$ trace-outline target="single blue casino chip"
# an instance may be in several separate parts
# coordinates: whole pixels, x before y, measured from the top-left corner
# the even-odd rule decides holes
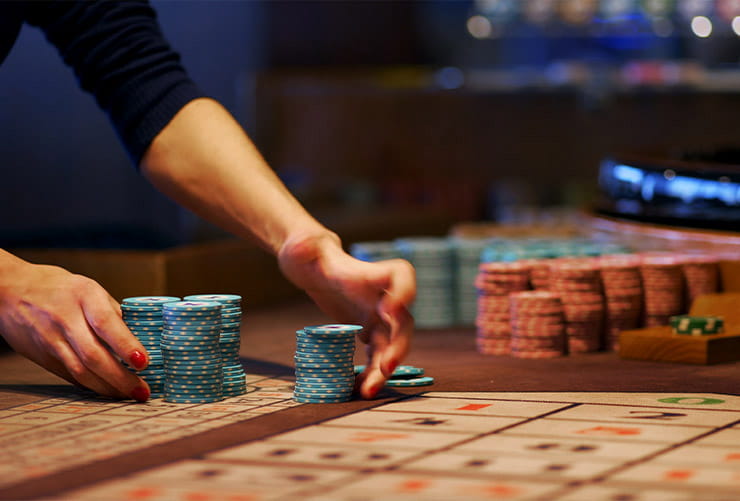
[[[199,356],[211,356],[214,358],[220,359],[220,353],[217,347],[215,348],[208,346],[197,346],[179,345],[175,346],[163,343],[161,346],[161,350],[165,358],[173,356],[178,357],[182,354],[184,355]]]
[[[207,337],[180,336],[163,334],[161,338],[161,342],[162,346],[170,344],[178,346],[180,345],[209,346],[213,348],[218,348],[220,344],[218,336],[208,338]]]
[[[295,374],[298,378],[305,376],[314,377],[326,375],[326,376],[339,377],[347,377],[352,375],[352,368],[346,369],[323,369],[303,367],[295,367]]]
[[[296,368],[304,369],[324,369],[331,370],[335,369],[342,370],[352,370],[352,361],[342,362],[309,362],[298,359],[295,362]]]
[[[216,316],[191,316],[179,317],[163,315],[162,320],[165,325],[172,328],[211,328],[220,327],[220,319]]]
[[[353,362],[354,352],[332,353],[305,353],[300,351],[296,351],[294,357],[294,361],[307,362],[324,362],[328,363],[337,362]]]
[[[340,377],[329,376],[325,377],[314,377],[308,376],[300,378],[300,381],[309,383],[326,384],[342,384],[353,385],[355,381],[354,375],[350,376]]]
[[[220,326],[217,322],[201,324],[189,323],[175,323],[164,321],[163,330],[174,332],[179,332],[191,334],[221,332]]]
[[[337,386],[323,385],[319,384],[311,385],[304,383],[297,383],[294,388],[295,391],[300,392],[314,392],[339,393],[352,393],[354,390],[354,385],[343,385]]]
[[[216,374],[222,376],[223,372],[221,366],[217,365],[209,366],[208,367],[198,366],[191,367],[175,366],[164,364],[165,374],[169,376],[186,377],[210,377]]]
[[[316,362],[335,363],[339,362],[344,363],[351,363],[352,359],[353,353],[347,353],[342,356],[338,356],[335,354],[307,353],[297,352],[294,357],[294,361],[299,362]]]
[[[294,398],[301,398],[324,399],[329,399],[346,401],[350,401],[352,398],[352,394],[339,394],[305,393],[294,393]]]
[[[214,379],[209,381],[203,380],[182,380],[172,381],[168,379],[163,382],[165,391],[180,394],[215,394],[221,392],[223,387],[223,384],[220,379]]]
[[[209,301],[180,301],[178,302],[168,303],[163,306],[163,311],[166,313],[177,314],[196,315],[200,313],[211,313],[215,311],[221,312],[222,307],[220,303]]]
[[[309,334],[339,333],[345,333],[349,332],[356,333],[362,330],[362,326],[358,325],[348,324],[325,324],[323,325],[307,326],[302,329]]]
[[[242,298],[240,295],[228,294],[200,294],[198,295],[189,295],[184,297],[184,300],[189,301],[206,301],[237,305],[241,305]]]
[[[138,297],[131,297],[123,299],[122,304],[137,306],[158,305],[164,304],[164,303],[181,301],[181,298],[172,296],[140,296]]]
[[[296,341],[296,350],[303,351],[325,353],[340,353],[355,352],[355,343],[337,344],[327,344],[309,343],[301,341]]]
[[[415,387],[432,385],[434,382],[434,378],[429,376],[422,377],[406,379],[390,379],[386,381],[385,385],[389,387]]]
[[[162,320],[128,320],[125,322],[129,328],[134,327],[159,327],[159,328],[163,327],[164,323]]]
[[[211,352],[203,354],[197,353],[191,353],[179,352],[175,350],[169,352],[165,349],[161,349],[165,364],[180,365],[203,364],[204,362],[211,361],[214,363],[221,363],[220,353],[215,350]]]
[[[309,394],[328,394],[337,395],[341,394],[343,395],[347,395],[352,393],[354,389],[353,387],[321,387],[307,386],[302,384],[300,385],[295,385],[294,392],[298,394],[306,393]]]
[[[396,368],[391,376],[392,379],[397,378],[404,377],[408,377],[423,376],[425,372],[423,368],[416,367],[408,365],[401,365]],[[361,374],[366,369],[366,365],[354,365],[354,373],[357,375]]]
[[[298,338],[296,342],[296,349],[308,349],[327,352],[334,352],[355,351],[356,345],[354,342],[346,343],[329,343],[325,344],[321,343],[315,343]]]

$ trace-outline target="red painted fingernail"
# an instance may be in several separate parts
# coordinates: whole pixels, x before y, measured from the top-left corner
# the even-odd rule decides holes
[[[140,386],[136,388],[131,392],[131,397],[140,402],[146,402],[150,396],[150,392],[148,388],[144,386]]]
[[[133,367],[138,370],[144,369],[147,365],[147,359],[145,354],[135,349],[130,355],[130,362]]]
[[[373,386],[372,386],[370,390],[370,396],[371,398],[377,395],[377,393],[381,390],[382,386],[381,384],[377,384]]]

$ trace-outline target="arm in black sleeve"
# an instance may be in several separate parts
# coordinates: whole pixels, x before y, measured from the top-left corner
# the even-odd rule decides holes
[[[179,55],[173,51],[162,35],[154,11],[146,0],[127,0],[123,1],[58,1],[24,2],[24,18],[29,24],[41,27],[49,41],[57,47],[66,64],[73,68],[82,88],[94,94],[99,106],[108,113],[119,136],[126,147],[136,166],[154,138],[184,105],[203,94],[189,78],[181,64]]]

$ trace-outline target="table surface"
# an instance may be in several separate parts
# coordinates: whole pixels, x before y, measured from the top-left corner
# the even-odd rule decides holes
[[[415,333],[412,350],[404,363],[422,367],[435,379],[435,386],[410,389],[386,389],[373,401],[358,400],[341,404],[325,405],[302,405],[229,426],[227,430],[211,430],[181,443],[158,447],[157,454],[145,455],[137,453],[61,474],[5,493],[19,497],[29,497],[53,486],[57,489],[72,488],[130,471],[133,465],[140,469],[233,445],[235,432],[242,442],[260,438],[382,404],[399,396],[427,391],[552,392],[660,392],[740,394],[740,362],[707,366],[686,365],[621,359],[614,353],[584,354],[549,360],[523,360],[505,356],[487,356],[475,352],[475,330],[470,327],[433,330],[420,330]],[[329,320],[307,301],[253,312],[246,307],[242,330],[241,354],[247,373],[290,377],[293,372],[294,331],[307,325],[325,324]],[[43,393],[43,388],[67,383],[16,354],[5,353],[0,356],[0,396],[5,404],[16,398],[20,402]],[[363,363],[362,347],[357,349],[356,363]]]
[[[415,333],[411,352],[403,363],[423,367],[435,380],[434,391],[557,391],[704,392],[740,394],[740,362],[703,366],[620,359],[617,354],[608,352],[575,355],[549,360],[526,360],[505,356],[490,356],[477,353],[475,349],[475,332],[472,326],[446,329],[419,330]],[[242,329],[241,355],[247,371],[280,375],[292,375],[295,329],[330,321],[310,303],[302,302],[253,312],[246,309]],[[3,386],[57,384],[66,383],[15,353],[0,354],[0,392]],[[364,363],[363,349],[360,345],[355,358],[356,363]]]

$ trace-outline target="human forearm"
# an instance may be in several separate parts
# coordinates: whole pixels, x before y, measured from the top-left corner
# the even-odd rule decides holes
[[[185,106],[155,139],[145,154],[140,165],[143,174],[161,191],[207,220],[240,237],[253,239],[273,254],[278,254],[287,241],[329,235],[329,231],[308,214],[269,167],[248,137],[227,111],[216,102],[208,99],[198,99]]]
[[[368,344],[369,368],[361,378],[361,394],[367,398],[374,396],[408,351],[413,328],[413,320],[407,308],[415,296],[414,271],[408,262],[393,260],[380,263],[365,263],[346,254],[337,235],[328,230],[307,213],[267,165],[253,144],[227,111],[212,100],[198,99],[185,106],[155,139],[144,156],[140,166],[143,173],[158,189],[203,217],[238,236],[254,239],[277,257],[284,275],[309,295],[323,311],[339,321],[363,324],[364,331],[360,338]]]

